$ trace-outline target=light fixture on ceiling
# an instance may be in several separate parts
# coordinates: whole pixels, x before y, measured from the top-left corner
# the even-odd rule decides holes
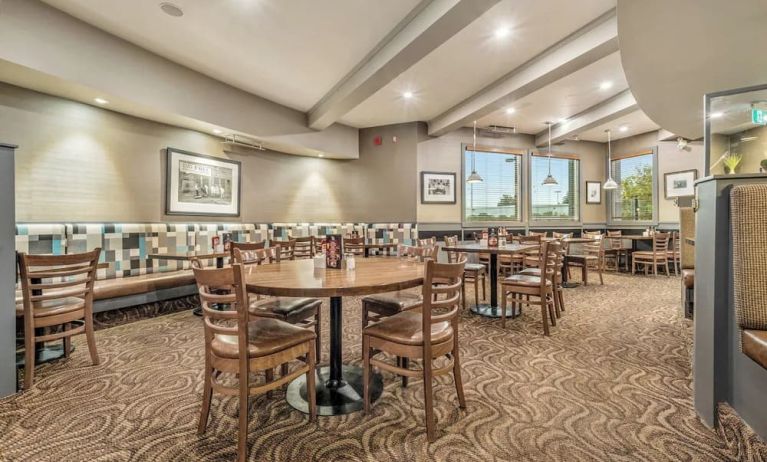
[[[473,133],[472,156],[472,170],[471,174],[467,177],[466,182],[468,184],[480,183],[484,181],[481,176],[476,172],[475,163],[476,139],[477,126],[477,122],[475,120],[473,123]]]
[[[170,2],[161,2],[159,6],[163,12],[170,16],[175,17],[181,17],[184,13],[182,9],[176,5]]]
[[[215,128],[211,131],[215,134],[221,134],[222,132],[222,130]]]
[[[409,99],[413,97],[413,92],[409,91],[405,91],[402,96],[406,99]]]
[[[325,155],[321,153],[319,154],[318,155],[319,158],[323,158],[324,156]]]
[[[543,180],[542,185],[547,186],[551,186],[558,185],[558,183],[551,173],[551,156],[552,158],[551,149],[551,128],[552,122],[546,122],[548,129],[548,173],[547,177]]]
[[[559,124],[566,124],[568,121],[568,119],[566,118],[560,118],[558,121]]]
[[[509,35],[510,31],[511,30],[507,27],[500,27],[495,30],[494,34],[496,38],[503,38]]]
[[[505,110],[506,114],[513,114],[515,112],[515,108],[511,107],[510,107]]]
[[[94,97],[94,101],[99,104],[101,105],[105,105],[109,103],[107,100],[99,97],[95,98]]]
[[[608,129],[604,131],[606,131],[608,139],[608,178],[603,187],[606,190],[613,190],[618,188],[617,182],[612,178],[611,173],[611,131],[612,130]]]
[[[604,81],[600,84],[599,88],[602,90],[607,90],[613,87],[613,82],[609,81]]]
[[[627,132],[629,128],[627,128],[629,127],[625,125],[620,127],[619,126],[619,131],[622,132]]]
[[[714,112],[709,115],[710,118],[715,119],[723,117],[723,112]]]

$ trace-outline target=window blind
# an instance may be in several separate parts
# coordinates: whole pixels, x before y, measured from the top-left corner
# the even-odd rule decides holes
[[[520,174],[521,156],[517,154],[464,150],[464,193],[463,197],[465,222],[509,222],[520,221]],[[482,183],[465,183],[466,178],[472,171],[472,154],[477,172],[483,179]]]
[[[578,220],[580,199],[579,192],[579,161],[575,159],[558,157],[551,157],[551,175],[557,180],[557,185],[544,185],[543,181],[549,175],[549,158],[545,156],[531,156],[531,219],[536,220]]]
[[[653,183],[653,155],[650,153],[613,160],[611,165],[613,178],[620,186],[612,193],[612,219],[620,221],[651,221],[653,217],[654,192]]]

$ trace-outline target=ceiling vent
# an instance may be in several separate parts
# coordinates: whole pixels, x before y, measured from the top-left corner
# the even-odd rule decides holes
[[[516,127],[505,126],[495,125],[491,125],[481,129],[482,136],[492,138],[500,138],[506,136],[510,136],[516,134]]]
[[[232,134],[226,136],[225,139],[222,143],[223,145],[231,147],[236,146],[245,148],[250,149],[262,151],[266,151],[261,142],[252,139]]]

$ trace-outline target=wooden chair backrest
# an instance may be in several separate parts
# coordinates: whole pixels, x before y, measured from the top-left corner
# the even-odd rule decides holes
[[[541,270],[541,275],[546,276],[540,278],[540,284],[542,292],[545,288],[547,279],[551,279],[555,273],[558,265],[558,260],[565,257],[560,257],[560,253],[562,250],[562,242],[558,240],[552,240],[541,244],[539,269]]]
[[[453,251],[446,251],[449,263],[456,263],[467,260],[467,254],[463,252]],[[447,247],[454,247],[458,245],[458,238],[457,234],[452,236],[445,236],[444,240]]]
[[[401,258],[417,258],[420,262],[426,261],[430,259],[434,259],[436,252],[436,247],[419,247],[403,245],[398,246],[398,252]]]
[[[418,245],[422,247],[431,246],[435,246],[437,241],[436,237],[432,236],[434,237],[423,239],[419,239],[418,241]]]
[[[547,237],[547,232],[538,232],[528,231],[527,236],[530,237],[537,236],[541,238]]]
[[[571,233],[565,233],[554,232],[553,231],[552,236],[554,239],[565,239],[570,238],[574,235]]]
[[[295,260],[295,250],[296,242],[294,239],[282,240],[272,239],[269,243],[270,248],[275,247],[274,253],[279,255],[279,260]]]
[[[607,244],[610,249],[623,249],[623,243],[621,238],[622,236],[622,230],[610,231],[609,229],[606,233],[607,240]]]
[[[668,251],[669,237],[669,233],[662,233],[656,232],[653,236],[653,253],[660,253]]]
[[[315,236],[306,236],[304,237],[297,237],[292,239],[295,241],[294,252],[294,258],[299,259],[303,259],[312,258],[315,254]]]
[[[458,321],[460,290],[464,273],[464,262],[452,263],[438,263],[433,260],[428,260],[426,264],[424,281],[422,293],[423,297],[422,318],[422,323],[425,358],[431,358],[431,333],[433,324],[445,321],[450,322],[454,329],[454,335],[458,334],[456,330]]]
[[[343,248],[343,253],[351,253],[356,256],[363,256],[365,249],[365,242],[364,238],[360,237],[345,237],[342,242]]]
[[[232,263],[238,263],[244,266],[253,265],[261,265],[279,261],[279,253],[273,250],[277,249],[259,249],[248,251],[243,251],[239,249],[235,249],[232,259]]]
[[[22,252],[18,254],[19,276],[21,283],[25,316],[33,316],[33,307],[42,302],[64,299],[68,297],[77,297],[85,300],[86,310],[92,310],[93,288],[96,278],[97,267],[101,249],[97,248],[89,252],[75,254],[57,255],[30,255]]]
[[[230,242],[230,260],[234,260],[234,254],[236,249],[239,249],[243,252],[244,256],[256,250],[263,249],[265,248],[265,242],[260,242],[255,243],[249,242]]]
[[[540,234],[533,234],[535,235],[519,236],[519,240],[520,244],[540,244],[543,236]]]

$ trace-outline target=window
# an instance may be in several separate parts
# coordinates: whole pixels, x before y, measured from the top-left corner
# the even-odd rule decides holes
[[[463,198],[465,222],[512,222],[521,220],[519,204],[520,190],[520,175],[521,155],[508,152],[473,151],[464,149],[464,193]],[[467,183],[466,178],[472,171],[472,156],[474,156],[474,164],[477,172],[484,181],[477,183]]]
[[[535,154],[531,158],[531,220],[570,220],[577,221],[579,217],[579,160],[552,156],[550,160],[550,171],[557,184],[542,184],[549,174],[549,156]]]
[[[620,221],[652,221],[654,198],[653,163],[654,157],[651,152],[618,159],[612,161],[611,169],[613,178],[620,186],[612,192],[612,206],[611,215],[613,220]]]

